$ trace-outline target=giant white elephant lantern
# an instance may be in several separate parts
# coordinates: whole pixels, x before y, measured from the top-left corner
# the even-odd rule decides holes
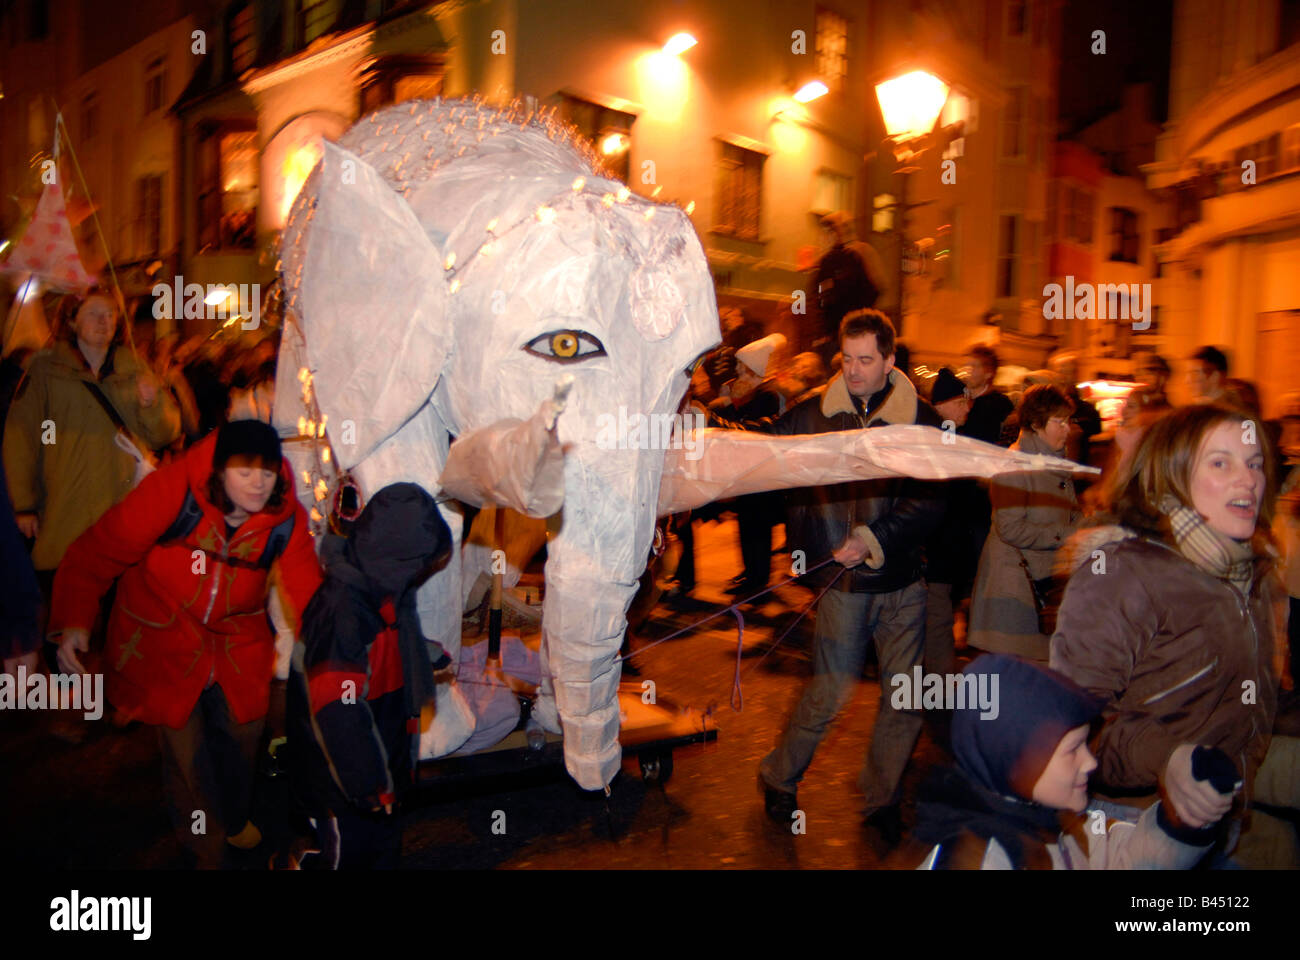
[[[328,424],[332,465],[349,471],[367,494],[398,481],[415,481],[436,495],[457,542],[462,532],[460,508],[449,494],[474,503],[495,502],[538,516],[555,515],[545,571],[547,589],[542,624],[544,677],[535,716],[563,736],[567,770],[587,790],[607,786],[620,764],[617,654],[630,604],[647,560],[657,514],[718,495],[869,476],[986,474],[1025,467],[1009,454],[969,442],[943,447],[929,428],[894,428],[813,438],[720,437],[729,452],[693,463],[670,451],[668,467],[682,497],[663,491],[664,449],[615,449],[597,442],[601,415],[672,416],[687,389],[691,362],[720,341],[715,295],[704,252],[684,211],[631,194],[623,184],[599,175],[596,158],[572,130],[514,107],[501,109],[465,99],[395,104],[360,121],[325,152],[291,209],[281,243],[286,323],[277,383],[276,424],[289,435],[309,409],[293,401],[308,370],[321,420]],[[420,588],[419,607],[425,633],[456,655],[461,644],[461,566],[454,561]],[[438,688],[433,725],[421,739],[425,756],[450,754],[471,736],[474,722],[445,683]],[[562,378],[569,390],[562,414],[551,401]],[[450,491],[443,481],[454,471],[461,478]],[[304,452],[287,445],[300,468]]]

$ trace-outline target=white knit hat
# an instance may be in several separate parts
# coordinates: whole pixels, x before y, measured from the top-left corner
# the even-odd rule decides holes
[[[774,333],[751,343],[737,350],[735,354],[737,361],[743,363],[760,377],[766,376],[768,363],[773,352],[777,350],[784,351],[787,345],[787,339],[780,333]]]

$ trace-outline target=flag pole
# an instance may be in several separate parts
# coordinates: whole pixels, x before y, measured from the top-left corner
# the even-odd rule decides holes
[[[111,253],[108,247],[91,194],[78,160],[69,134],[57,103],[52,101],[55,107],[56,123],[54,154],[57,170],[57,163],[59,151],[59,131],[61,130],[66,141],[69,153],[90,209],[96,232],[102,246],[117,302],[126,332],[128,345],[136,361],[140,359],[134,340],[131,319],[127,314],[125,302],[115,270]]]

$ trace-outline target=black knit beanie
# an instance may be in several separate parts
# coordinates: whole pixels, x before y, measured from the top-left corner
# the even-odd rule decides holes
[[[213,468],[220,471],[233,456],[258,457],[267,469],[278,470],[282,457],[278,433],[271,426],[260,420],[240,420],[227,423],[219,427],[213,460]]]

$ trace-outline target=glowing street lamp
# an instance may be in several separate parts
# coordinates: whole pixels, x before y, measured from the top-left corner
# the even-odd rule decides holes
[[[800,103],[807,103],[819,98],[829,92],[827,86],[821,81],[814,80],[806,84],[793,94],[793,99]]]
[[[917,139],[931,132],[947,100],[949,89],[948,85],[933,75],[921,70],[916,70],[877,84],[875,90],[889,138],[901,141]]]
[[[901,165],[894,171],[901,176],[896,222],[899,246],[898,277],[897,332],[901,335],[903,329],[905,284],[904,263],[907,246],[907,214],[910,208],[924,204],[907,202],[908,177],[920,168],[910,164],[929,144],[928,138],[942,112],[949,93],[949,85],[933,75],[921,70],[915,70],[876,84],[875,89],[888,139],[893,141],[893,152]]]
[[[697,44],[697,40],[688,32],[679,32],[671,37],[664,45],[663,51],[670,56],[676,56],[692,48]]]

